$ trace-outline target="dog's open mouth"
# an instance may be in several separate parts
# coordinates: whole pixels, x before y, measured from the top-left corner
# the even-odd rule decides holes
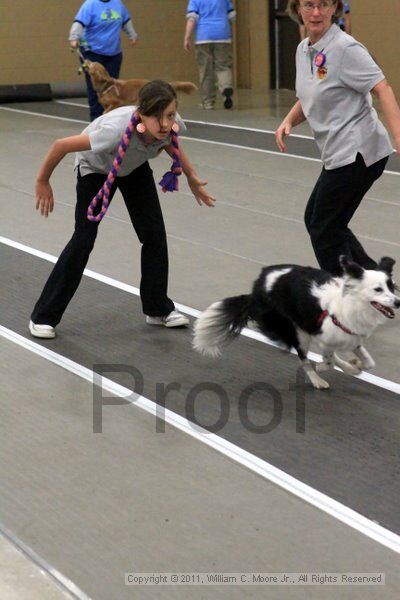
[[[371,305],[380,312],[386,317],[390,319],[391,319],[395,318],[395,314],[393,310],[389,307],[386,307],[379,303],[375,301],[371,301]]]

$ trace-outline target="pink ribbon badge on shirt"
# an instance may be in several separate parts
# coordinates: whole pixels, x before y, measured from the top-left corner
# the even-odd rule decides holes
[[[326,55],[321,51],[315,56],[314,63],[317,68],[323,67],[325,65],[326,61]]]

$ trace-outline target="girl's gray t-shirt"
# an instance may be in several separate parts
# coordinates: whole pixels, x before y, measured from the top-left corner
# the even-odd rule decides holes
[[[91,122],[81,133],[89,135],[91,150],[76,153],[75,162],[75,168],[79,167],[80,174],[84,176],[91,173],[108,174],[111,168],[122,137],[133,113],[137,110],[137,106],[123,106],[103,115]],[[171,141],[170,135],[163,140],[157,140],[150,144],[144,144],[136,131],[134,131],[117,176],[126,176],[149,159],[155,158],[164,147],[169,145]],[[177,113],[176,120],[180,128],[179,133],[186,132],[186,127],[181,117]]]
[[[357,153],[361,153],[367,166],[369,166],[392,153],[393,149],[389,136],[372,105],[371,89],[385,78],[382,71],[362,44],[333,24],[321,39],[315,45],[308,45],[308,37],[299,44],[296,55],[296,94],[301,104],[303,112],[314,134],[325,168],[329,170],[350,164],[356,160]],[[320,71],[315,63],[315,57],[321,52],[327,60]]]

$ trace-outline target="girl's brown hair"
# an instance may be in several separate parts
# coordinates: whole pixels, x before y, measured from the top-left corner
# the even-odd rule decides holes
[[[140,113],[145,116],[160,116],[170,103],[175,100],[177,103],[177,94],[173,87],[168,83],[162,80],[153,80],[144,85],[139,92],[139,104],[138,109]]]
[[[303,21],[300,14],[299,15],[300,0],[289,0],[286,11],[292,20],[293,20],[300,25],[303,25]],[[337,23],[343,12],[343,4],[342,0],[332,0],[332,4],[336,4],[336,10],[332,17],[332,22]]]

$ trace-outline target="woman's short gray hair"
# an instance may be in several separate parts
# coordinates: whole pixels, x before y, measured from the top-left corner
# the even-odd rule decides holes
[[[299,13],[300,0],[289,0],[286,11],[292,20],[293,20],[300,25],[303,25],[303,21]],[[332,22],[337,23],[339,19],[343,13],[343,4],[342,0],[332,0],[332,4],[337,4],[336,10],[332,18]]]

